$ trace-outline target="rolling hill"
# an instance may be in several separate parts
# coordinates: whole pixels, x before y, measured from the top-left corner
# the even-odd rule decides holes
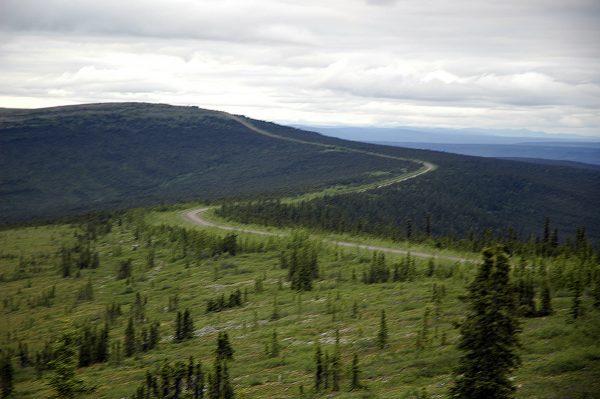
[[[51,217],[97,210],[196,199],[211,200],[221,198],[292,194],[319,189],[335,184],[361,183],[378,178],[378,172],[402,173],[419,168],[419,164],[353,153],[260,135],[244,126],[224,113],[189,107],[134,103],[96,104],[29,110],[0,109],[0,212],[3,223],[43,217]],[[318,134],[294,131],[291,136],[318,140]]]
[[[409,181],[372,191],[315,199],[309,206],[315,217],[349,221],[345,230],[369,231],[372,226],[403,230],[408,219],[412,220],[417,231],[423,228],[424,215],[431,214],[433,233],[441,235],[462,235],[487,228],[500,231],[512,226],[523,235],[540,230],[545,217],[549,217],[562,236],[573,234],[578,226],[585,225],[592,240],[600,239],[600,219],[596,207],[600,192],[600,172],[559,165],[547,165],[458,155],[433,151],[392,147],[348,141],[266,122],[236,117],[221,112],[157,104],[132,103],[82,105],[31,110],[0,109],[0,213],[4,224],[35,218],[45,218],[90,211],[189,200],[241,199],[275,197],[322,189],[333,184],[362,184],[386,177],[417,170],[421,165],[408,159],[430,162],[438,166],[437,170]]]

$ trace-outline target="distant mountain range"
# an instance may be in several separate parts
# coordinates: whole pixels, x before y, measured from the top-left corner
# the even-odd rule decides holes
[[[563,160],[596,165],[600,165],[600,138],[571,135],[559,135],[523,130],[469,129],[415,128],[373,128],[351,127],[318,127],[302,126],[306,130],[316,131],[329,136],[350,140],[381,144],[402,147],[433,150],[473,156],[504,158],[526,158],[531,161],[535,159],[556,160]]]
[[[590,142],[534,142],[514,144],[456,144],[434,143],[394,142],[375,142],[381,144],[402,147],[414,148],[448,152],[458,154],[499,158],[509,158],[514,159],[523,158],[532,161],[536,159],[545,160],[561,160],[594,165],[600,165],[600,143]]]
[[[422,143],[467,144],[511,144],[551,142],[556,143],[570,142],[575,143],[585,143],[592,142],[600,144],[600,138],[563,134],[552,134],[524,129],[483,129],[471,128],[461,129],[439,128],[397,127],[392,128],[339,126],[335,127],[300,125],[294,125],[300,129],[318,132],[328,136],[342,138],[348,140],[369,142]]]

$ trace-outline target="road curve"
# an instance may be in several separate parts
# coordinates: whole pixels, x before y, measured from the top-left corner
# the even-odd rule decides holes
[[[263,236],[280,237],[284,237],[288,234],[282,233],[277,233],[254,229],[232,226],[214,222],[206,219],[205,214],[211,207],[204,207],[202,208],[197,208],[185,211],[183,214],[184,219],[194,224],[207,227],[217,228],[223,230],[233,231],[259,235]],[[440,259],[458,262],[473,262],[473,260],[461,257],[448,255],[442,255],[416,251],[417,252],[403,249],[377,246],[344,241],[332,240],[325,239],[324,242],[343,247],[363,249],[367,250],[404,255],[409,253],[412,256],[423,258],[431,258]]]
[[[256,133],[276,139],[322,147],[369,155],[376,157],[416,162],[423,166],[413,173],[403,175],[377,183],[369,184],[359,188],[354,188],[353,191],[358,192],[366,191],[375,188],[381,188],[417,177],[434,170],[438,167],[435,164],[421,160],[405,158],[363,150],[322,143],[308,141],[296,138],[281,136],[277,135],[253,125],[250,121],[245,118],[228,114],[223,114],[236,121]],[[196,225],[246,233],[264,236],[281,237],[285,236],[285,233],[276,233],[260,230],[240,227],[236,227],[207,220],[204,216],[207,211],[212,208],[205,207],[188,210],[183,215],[186,220]],[[460,262],[473,262],[470,260],[462,257],[411,251],[403,249],[377,246],[344,241],[330,240],[324,240],[325,242],[338,246],[405,255],[409,253],[413,256],[424,258],[434,258]]]
[[[382,188],[417,177],[437,169],[437,165],[432,163],[416,159],[412,159],[365,150],[305,140],[297,138],[282,136],[278,135],[256,126],[247,118],[235,115],[227,114],[223,115],[239,123],[248,129],[258,134],[280,140],[315,146],[329,149],[362,154],[380,158],[391,159],[401,161],[409,161],[422,165],[418,170],[392,178],[378,182],[368,184],[361,187],[356,187],[351,189],[352,192],[362,192],[376,188]]]
[[[228,114],[223,114],[227,117],[239,123],[250,130],[261,135],[281,140],[331,149],[354,153],[358,153],[375,157],[403,161],[408,161],[420,164],[421,168],[414,172],[383,181],[378,184],[371,184],[362,189],[354,190],[356,192],[360,192],[375,188],[381,188],[419,176],[437,169],[436,165],[432,163],[420,160],[401,157],[348,147],[310,141],[292,137],[280,136],[258,127],[254,125],[251,121],[244,117]]]

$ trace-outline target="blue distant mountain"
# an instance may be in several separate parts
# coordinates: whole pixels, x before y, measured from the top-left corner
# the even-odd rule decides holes
[[[303,126],[303,129],[315,131],[329,136],[352,140],[409,148],[424,149],[476,156],[500,158],[525,159],[531,162],[537,160],[559,160],[596,165],[600,165],[600,138],[594,138],[572,135],[558,135],[526,130],[467,129],[383,128],[335,127],[313,127]]]
[[[571,142],[563,143],[534,143],[512,144],[455,144],[433,143],[412,143],[378,142],[376,143],[401,147],[434,150],[466,155],[500,158],[508,158],[515,159],[522,158],[530,161],[534,159],[547,160],[559,160],[596,165],[600,165],[600,143],[589,142],[575,143]]]

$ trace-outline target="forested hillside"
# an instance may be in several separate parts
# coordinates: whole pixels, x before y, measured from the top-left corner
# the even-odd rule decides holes
[[[290,203],[278,201],[258,201],[224,205],[219,215],[247,223],[271,224],[278,226],[303,226],[320,229],[352,233],[364,232],[400,240],[409,239],[419,240],[430,236],[460,239],[481,234],[487,229],[498,237],[512,235],[526,241],[530,234],[541,235],[546,218],[551,219],[551,229],[557,229],[558,239],[563,240],[575,234],[577,228],[584,227],[595,242],[600,236],[600,215],[597,210],[597,200],[600,196],[600,171],[491,159],[431,154],[428,158],[441,166],[435,171],[396,185],[362,193],[352,193]]]
[[[600,215],[597,211],[597,200],[600,196],[600,172],[557,165],[546,165],[464,156],[431,151],[389,147],[341,140],[271,123],[244,118],[237,120],[224,113],[189,107],[136,103],[87,105],[31,110],[0,110],[0,213],[4,223],[28,219],[81,213],[96,210],[187,200],[274,198],[322,189],[335,184],[365,184],[416,170],[423,165],[396,158],[426,161],[438,166],[437,170],[401,183],[365,192],[322,198],[309,202],[249,209],[244,205],[244,215],[230,207],[227,215],[241,220],[291,225],[295,224],[350,232],[361,231],[397,238],[406,237],[408,224],[413,235],[425,235],[429,219],[431,235],[462,237],[488,229],[504,234],[510,227],[524,239],[532,232],[538,233],[547,216],[560,237],[574,235],[577,227],[586,226],[589,238],[600,240]],[[262,135],[248,126],[268,132]]]
[[[397,175],[419,168],[419,164],[342,151],[269,137],[254,132],[223,113],[187,107],[137,103],[97,104],[30,110],[0,109],[0,221],[5,223],[41,217],[46,218],[97,210],[185,200],[296,194],[320,189],[336,184],[358,184],[380,179],[382,175]],[[317,134],[294,131],[291,135],[297,138],[319,138]]]

